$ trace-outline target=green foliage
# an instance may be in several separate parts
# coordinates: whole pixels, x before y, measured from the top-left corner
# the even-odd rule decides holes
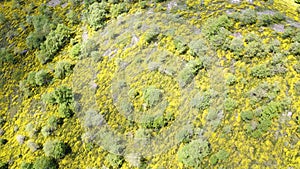
[[[300,72],[300,63],[298,63],[300,62],[296,63],[293,67],[295,71],[299,74]]]
[[[192,139],[193,134],[193,130],[192,126],[184,126],[181,130],[176,133],[176,140],[183,143],[187,143],[191,141],[190,140]]]
[[[43,151],[45,152],[46,156],[55,158],[56,159],[60,159],[64,157],[67,153],[67,145],[61,141],[55,140],[51,141],[46,141],[43,147]]]
[[[48,36],[46,37],[46,41],[41,45],[41,49],[38,53],[37,56],[40,62],[43,64],[47,63],[47,62],[52,60],[53,58],[57,53],[65,44],[69,39],[71,35],[71,31],[69,28],[62,24],[58,24],[55,30],[50,32]]]
[[[257,19],[257,15],[255,10],[249,9],[245,9],[247,10],[243,11],[239,17],[239,19],[241,23],[241,25],[251,25],[256,23]]]
[[[271,19],[273,19],[271,15],[267,14],[263,14],[264,15],[260,15],[258,18],[258,25],[261,26],[268,26],[272,24],[273,22],[273,20]]]
[[[33,23],[34,31],[30,33],[26,39],[26,45],[31,49],[35,49],[39,48],[41,43],[45,41],[46,37],[50,32],[54,25],[52,24],[51,23],[48,17],[44,15],[37,15],[39,16],[34,16],[29,18],[29,22]]]
[[[105,23],[105,22],[108,18],[107,3],[105,2],[100,3],[96,2],[93,3],[93,4],[89,6],[87,16],[87,22],[91,28],[92,27],[94,30],[98,30],[98,29],[103,27]]]
[[[53,158],[47,157],[42,156],[42,157],[37,158],[33,165],[33,169],[57,169],[58,167],[57,163],[56,162]]]
[[[184,68],[184,69],[179,72],[178,76],[179,86],[183,88],[184,87],[192,82],[193,78],[195,77],[198,72],[203,66],[202,62],[198,59],[188,62],[187,64]]]
[[[163,95],[162,96],[162,91],[152,86],[151,86],[147,88],[143,91],[143,96],[145,103],[147,107],[151,108],[158,104],[161,100]]]
[[[41,132],[44,137],[47,137],[51,135],[55,130],[55,128],[51,126],[47,125],[43,127],[42,126]]]
[[[64,118],[68,118],[72,116],[73,114],[72,105],[71,105],[67,103],[61,103],[63,104],[59,104],[58,111],[58,113],[59,117]]]
[[[124,161],[124,158],[121,156],[109,153],[105,158],[105,160],[109,163],[109,167],[118,168],[120,168],[122,165]]]
[[[4,126],[4,125],[6,121],[7,120],[5,120],[3,115],[0,115],[0,127]]]
[[[22,162],[20,166],[21,169],[33,169],[33,164],[31,163]]]
[[[76,44],[72,47],[70,51],[70,55],[74,58],[79,58],[79,57],[81,53],[81,45],[82,44],[78,43]]]
[[[234,85],[236,82],[237,84],[237,80],[235,76],[236,75],[230,74],[226,80],[226,84],[230,86]]]
[[[242,120],[247,121],[251,121],[252,120],[254,116],[252,111],[243,111],[242,110],[241,115]]]
[[[49,84],[50,80],[51,82],[51,77],[48,72],[44,70],[39,70],[41,71],[36,72],[35,77],[35,84],[39,86],[43,86],[44,85]]]
[[[295,57],[300,58],[300,43],[298,42],[294,42],[296,43],[292,43],[290,49],[291,54],[297,56]]]
[[[210,163],[213,165],[217,164],[218,162],[226,160],[228,158],[229,154],[227,151],[223,150],[219,150],[217,153],[213,154],[210,158]]]
[[[151,129],[155,128],[153,129],[159,129],[166,125],[167,121],[162,114],[159,114],[155,115],[144,115],[141,120],[141,123],[142,127]]]
[[[226,98],[224,104],[224,109],[229,112],[230,112],[234,111],[237,107],[237,101],[233,99],[230,98]]]
[[[2,67],[1,65],[5,63],[16,63],[16,60],[14,56],[9,49],[5,48],[0,48],[0,67]]]
[[[111,6],[110,10],[110,14],[112,18],[115,18],[121,14],[124,13],[128,12],[129,9],[127,8],[126,3],[117,3],[119,4],[115,4]]]
[[[257,65],[252,68],[251,67],[251,71],[250,75],[254,77],[262,79],[263,78],[269,77],[273,74],[271,74],[271,70],[268,68],[266,64],[259,64],[261,65]]]
[[[197,168],[202,165],[201,164],[202,160],[207,156],[208,156],[211,150],[208,142],[201,139],[196,139],[198,140],[193,140],[189,143],[180,148],[177,153],[178,157],[178,160],[188,167],[192,167]]]
[[[242,56],[243,54],[244,48],[245,50],[244,42],[242,38],[235,37],[235,39],[234,37],[230,43],[229,48],[234,54],[234,55],[238,56]]]
[[[297,81],[294,85],[295,94],[298,96],[300,96],[300,81]]]
[[[61,86],[57,88],[56,88],[54,92],[50,93],[49,94],[45,96],[45,102],[51,104],[69,104],[73,103],[73,96],[72,89],[65,86]]]
[[[268,83],[262,83],[260,84],[249,92],[250,100],[251,102],[256,103],[267,103],[275,99],[280,90],[280,86],[276,83],[272,84]]]
[[[160,29],[157,27],[153,27],[155,28],[152,28],[148,30],[142,35],[147,43],[150,43],[156,41],[158,36],[160,33]]]
[[[1,162],[0,160],[0,169],[8,169],[9,167],[8,163],[6,162]]]
[[[207,91],[202,94],[201,93],[197,93],[191,101],[191,106],[194,108],[196,108],[203,111],[203,110],[207,109],[210,105],[211,100],[212,96],[212,94],[208,91]]]
[[[70,62],[66,61],[61,61],[57,63],[56,64],[54,73],[54,77],[58,79],[63,79],[68,75],[72,73],[73,66]]]
[[[209,50],[207,45],[205,41],[200,39],[201,40],[197,40],[191,41],[188,45],[189,50],[189,54],[190,54],[195,57],[200,57],[205,55],[208,50]]]
[[[300,0],[294,0],[295,3],[300,4]]]
[[[93,128],[102,126],[104,123],[104,119],[101,114],[100,115],[97,111],[93,110],[88,110],[85,114],[83,123],[84,125],[84,127],[89,128]]]
[[[266,56],[267,52],[264,45],[263,44],[260,40],[258,41],[252,41],[247,44],[245,48],[245,57],[250,58],[257,57],[262,58]]]
[[[175,49],[180,53],[178,54],[183,54],[187,52],[188,48],[187,44],[184,39],[183,37],[178,37],[176,38],[175,38],[174,43]]]

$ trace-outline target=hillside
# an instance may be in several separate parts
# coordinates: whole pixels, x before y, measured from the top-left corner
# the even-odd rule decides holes
[[[266,0],[262,1],[212,0],[151,0],[147,1],[137,0],[59,0],[43,1],[5,0],[0,3],[0,169],[14,168],[29,169],[56,169],[149,168],[153,169],[204,168],[284,168],[297,169],[300,165],[300,5],[297,0]]]

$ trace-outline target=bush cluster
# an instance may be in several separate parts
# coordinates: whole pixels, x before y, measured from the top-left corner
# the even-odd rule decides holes
[[[43,94],[43,99],[46,103],[54,105],[54,104],[58,104],[59,105],[58,112],[60,117],[65,118],[72,116],[73,112],[73,105],[74,99],[72,91],[72,89],[65,86],[61,86],[57,88],[52,92],[44,95]]]
[[[44,64],[53,59],[53,58],[57,53],[65,44],[69,39],[71,36],[71,31],[69,28],[62,24],[58,24],[55,30],[50,32],[47,36],[46,39],[46,41],[42,43],[40,47],[42,49],[38,52],[37,57],[42,64]]]
[[[229,153],[227,151],[223,150],[219,150],[217,153],[213,154],[210,158],[210,163],[214,165],[218,163],[219,162],[226,160],[229,156]]]
[[[46,141],[44,145],[43,146],[43,151],[45,152],[46,156],[51,157],[55,159],[60,159],[64,157],[67,153],[67,145],[61,141],[55,140],[51,141]]]
[[[201,68],[203,67],[203,63],[198,59],[194,60],[193,60],[187,63],[185,67],[179,72],[178,77],[178,81],[181,88],[182,86],[182,88],[191,83],[193,79]]]
[[[57,63],[56,64],[54,73],[54,77],[58,79],[64,79],[66,76],[71,74],[72,72],[72,68],[73,70],[74,65],[67,61],[61,61]]]
[[[210,154],[211,149],[208,142],[204,140],[200,139],[196,139],[198,140],[194,140],[180,148],[177,153],[178,157],[178,160],[188,167],[192,167],[197,168],[201,166],[201,163],[203,159],[204,158]]]
[[[58,168],[58,164],[57,163],[53,158],[49,157],[42,156],[42,157],[37,158],[34,163],[33,165],[33,169],[56,169]]]

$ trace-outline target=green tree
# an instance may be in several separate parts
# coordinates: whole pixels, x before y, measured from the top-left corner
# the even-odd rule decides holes
[[[49,157],[42,156],[42,157],[37,158],[33,165],[33,169],[57,169],[58,167],[58,166],[56,162],[53,158]]]
[[[45,152],[46,156],[55,158],[56,159],[60,159],[64,157],[67,153],[67,145],[61,141],[57,140],[52,140],[54,141],[46,141],[46,142],[43,147],[43,151]]]

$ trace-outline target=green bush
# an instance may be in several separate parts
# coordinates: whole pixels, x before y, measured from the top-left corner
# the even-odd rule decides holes
[[[128,12],[129,9],[127,8],[126,3],[117,3],[119,4],[115,4],[110,7],[110,12],[111,18],[115,18],[121,14],[124,13]]]
[[[298,58],[300,58],[300,43],[296,42],[294,42],[293,44],[292,42],[290,49],[289,49],[292,55],[294,55]]]
[[[59,117],[64,118],[68,118],[72,116],[73,114],[72,106],[66,103],[63,103],[59,105],[58,109],[58,113]]]
[[[8,163],[6,162],[1,162],[0,160],[0,169],[8,169],[9,167]]]
[[[50,74],[46,71],[45,70],[41,70],[37,72],[36,71],[35,78],[35,84],[39,86],[42,86],[50,83],[51,79],[51,78]]]
[[[237,80],[235,76],[236,75],[230,74],[226,80],[226,84],[230,86],[234,85],[236,82],[237,84]]]
[[[42,157],[37,158],[34,163],[33,165],[33,169],[57,169],[58,167],[57,163],[56,162],[53,158],[47,157],[42,156]]]
[[[72,73],[73,65],[69,62],[65,61],[61,61],[57,63],[56,64],[54,73],[54,77],[58,79],[63,79],[68,75]]]
[[[263,14],[264,15],[260,15],[258,18],[258,25],[261,26],[268,26],[272,24],[273,23],[273,19],[271,15],[267,14]]]
[[[280,88],[278,84],[276,83],[272,84],[268,83],[262,83],[260,84],[249,92],[250,100],[251,102],[256,103],[267,103],[275,99],[280,90]]]
[[[268,68],[266,64],[259,64],[261,65],[257,65],[252,68],[251,67],[251,71],[250,75],[254,77],[262,79],[263,78],[269,77],[273,74],[271,74],[271,70]]]
[[[189,54],[190,54],[194,57],[199,57],[204,56],[209,49],[208,50],[208,46],[207,46],[205,41],[200,39],[201,40],[197,40],[191,41],[188,45],[189,50]]]
[[[190,141],[192,138],[193,134],[193,130],[192,126],[184,126],[181,130],[176,133],[176,140],[179,142],[186,143],[190,142]]]
[[[295,3],[300,4],[300,0],[294,0]]]
[[[245,48],[245,57],[250,58],[257,57],[262,58],[266,56],[267,52],[266,48],[265,50],[265,45],[260,41],[252,41],[248,43]]]
[[[296,95],[299,96],[300,96],[300,81],[297,81],[294,85],[294,90]]]
[[[243,121],[251,121],[252,120],[254,116],[252,111],[242,111],[241,113],[241,117]]]
[[[286,27],[284,31],[281,35],[281,37],[284,38],[284,39],[293,37],[293,36],[295,33],[295,28],[293,27],[287,27],[287,29]]]
[[[22,162],[20,166],[21,169],[33,169],[33,164],[31,163]]]
[[[46,40],[45,42],[41,44],[41,50],[38,52],[37,57],[42,64],[44,64],[53,59],[53,58],[57,53],[65,44],[69,39],[71,35],[71,31],[69,28],[62,24],[58,24],[55,30],[50,32],[48,36],[47,35]]]
[[[161,103],[162,98],[163,94],[162,96],[162,91],[152,86],[151,86],[147,88],[143,91],[143,98],[147,107],[151,108],[158,104],[160,101]]]
[[[67,145],[61,141],[55,140],[51,141],[46,141],[44,145],[43,146],[43,151],[45,152],[46,156],[55,158],[56,159],[60,159],[64,157],[67,153]]]
[[[299,62],[297,63],[293,66],[294,70],[298,73],[300,73],[300,63]]]
[[[5,120],[3,115],[0,115],[0,127],[4,126],[4,125],[6,121],[7,120]]]
[[[183,54],[187,52],[188,48],[187,44],[184,39],[183,37],[177,37],[176,39],[175,37],[174,43],[173,41],[176,51],[180,52],[179,53],[179,54]]]
[[[36,49],[40,47],[40,44],[46,40],[46,36],[49,34],[51,30],[54,26],[50,21],[48,17],[44,15],[37,15],[39,16],[34,16],[30,18],[30,22],[33,24],[34,30],[34,31],[30,33],[26,39],[26,44],[28,48],[32,49]]]
[[[159,129],[166,125],[166,121],[167,122],[162,114],[157,114],[159,115],[144,115],[141,120],[141,122],[140,122],[142,127],[152,129]]]
[[[203,110],[207,109],[210,105],[211,100],[212,96],[213,95],[209,92],[207,91],[202,94],[201,93],[197,93],[191,101],[191,106],[194,108],[196,108],[203,111]]]
[[[185,165],[189,167],[199,168],[203,159],[210,154],[211,148],[210,150],[209,144],[208,142],[200,139],[196,139],[198,140],[194,140],[180,148],[177,153],[178,157],[178,160],[184,164]]]
[[[203,63],[198,59],[197,60],[193,60],[187,63],[185,67],[179,72],[178,77],[179,86],[183,88],[184,87],[192,82],[193,79],[201,68],[203,67]]]
[[[116,168],[120,168],[122,165],[124,161],[124,158],[121,156],[109,153],[105,158],[106,162],[107,161],[109,165],[109,167]]]
[[[217,153],[213,154],[210,158],[210,163],[214,165],[221,161],[222,161],[226,160],[229,156],[229,153],[227,151],[223,150],[219,150]]]
[[[157,27],[153,27],[155,28],[151,28],[148,30],[142,35],[147,43],[155,42],[160,33],[160,29]]]
[[[70,51],[70,55],[74,58],[79,58],[79,57],[81,53],[81,45],[82,44],[78,43],[76,44],[72,47]]]
[[[57,88],[56,88],[54,92],[52,94],[53,99],[51,98],[50,102],[51,104],[52,100],[56,100],[55,101],[54,103],[61,104],[69,104],[73,103],[73,96],[72,89],[65,86],[61,86]]]
[[[241,25],[251,25],[256,23],[257,19],[257,15],[255,10],[249,9],[245,9],[247,10],[243,11],[239,17],[239,19],[241,23]]]
[[[234,111],[237,107],[237,105],[238,105],[236,100],[230,98],[226,98],[224,104],[224,109],[229,112],[230,112]]]
[[[16,63],[17,60],[16,59],[12,53],[11,52],[11,51],[5,48],[0,48],[0,66],[5,63]]]
[[[230,43],[229,48],[234,54],[234,55],[238,56],[242,56],[243,54],[244,48],[245,50],[244,42],[242,38],[239,38],[235,37],[235,39],[234,37]]]
[[[93,30],[98,30],[98,29],[103,27],[105,23],[105,22],[108,18],[107,3],[105,2],[100,3],[96,2],[95,2],[93,4],[89,6],[87,16],[87,22],[91,28],[95,29]]]

